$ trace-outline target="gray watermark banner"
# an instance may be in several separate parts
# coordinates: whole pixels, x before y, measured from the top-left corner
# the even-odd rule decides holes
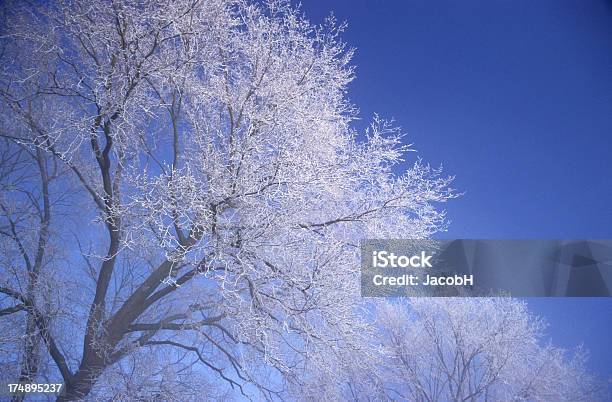
[[[489,240],[467,239],[445,240],[413,240],[403,239],[389,240],[370,239],[361,241],[361,292],[364,297],[422,296],[427,297],[504,295],[518,297],[610,297],[612,289],[612,240]]]

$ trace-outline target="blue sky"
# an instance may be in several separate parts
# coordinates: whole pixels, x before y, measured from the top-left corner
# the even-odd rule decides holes
[[[392,1],[336,0],[304,2],[303,9],[311,21],[320,22],[332,10],[338,19],[350,23],[344,39],[357,50],[353,63],[357,66],[357,79],[350,85],[350,98],[360,108],[363,126],[375,112],[384,117],[393,117],[404,130],[422,158],[435,165],[442,163],[446,172],[457,176],[455,185],[466,194],[446,207],[452,223],[446,238],[612,238],[612,2],[600,0],[476,1]],[[528,299],[533,311],[546,317],[550,324],[549,333],[555,343],[568,348],[582,342],[592,351],[591,368],[608,377],[612,377],[612,299]]]

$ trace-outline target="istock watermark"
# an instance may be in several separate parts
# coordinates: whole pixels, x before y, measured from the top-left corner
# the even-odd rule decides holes
[[[415,255],[411,256],[401,255],[398,256],[392,252],[391,253],[384,251],[373,251],[372,256],[372,263],[373,267],[380,268],[392,267],[395,268],[399,267],[404,268],[408,267],[419,268],[432,268],[431,262],[430,262],[433,255],[427,255],[426,251],[421,251],[421,255]]]
[[[478,240],[466,239],[444,240],[381,240],[372,239],[361,241],[361,279],[362,297],[411,296],[479,296],[502,295],[521,297],[610,297],[612,287],[612,240]]]

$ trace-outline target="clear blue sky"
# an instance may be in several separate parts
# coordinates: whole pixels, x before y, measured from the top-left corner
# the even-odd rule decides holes
[[[360,109],[364,125],[373,113],[396,118],[425,161],[443,165],[446,172],[457,176],[456,186],[467,194],[449,204],[447,209],[452,224],[446,238],[612,238],[612,2],[600,0],[474,1],[383,1],[343,0],[305,2],[303,9],[311,21],[320,22],[332,10],[339,20],[350,23],[344,39],[356,49],[357,80],[350,86],[350,98]],[[529,299],[530,308],[550,321],[549,333],[555,343],[567,347],[583,342],[592,351],[591,368],[608,377],[612,377],[612,299]]]

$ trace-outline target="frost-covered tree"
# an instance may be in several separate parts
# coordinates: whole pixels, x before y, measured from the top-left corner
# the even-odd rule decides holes
[[[544,323],[529,313],[524,302],[509,298],[480,298],[476,299],[444,298],[434,299],[411,299],[409,304],[395,303],[382,304],[379,316],[381,323],[381,337],[389,358],[385,361],[386,393],[392,399],[423,401],[584,401],[603,400],[601,384],[587,372],[584,366],[585,356],[581,348],[571,357],[566,351],[546,344],[543,335]]]
[[[453,197],[449,179],[423,163],[401,164],[408,150],[398,129],[376,117],[367,132],[356,132],[351,124],[357,115],[345,92],[353,76],[350,51],[338,37],[344,27],[331,19],[321,26],[311,24],[289,2],[232,0],[120,1],[63,0],[56,2],[5,2],[1,15],[0,58],[0,345],[0,382],[64,382],[59,400],[120,400],[167,401],[253,399],[400,399],[426,399],[420,385],[436,379],[447,384],[438,394],[449,396],[556,400],[559,390],[580,397],[581,383],[568,381],[569,373],[585,373],[577,361],[569,364],[557,349],[538,346],[537,326],[526,318],[524,307],[511,301],[414,300],[410,312],[363,303],[359,290],[359,240],[365,238],[426,238],[445,227],[444,215],[436,205]],[[473,360],[489,364],[486,368],[464,365],[468,378],[447,377],[426,334],[432,319],[436,335],[445,345],[444,353],[474,353],[473,344],[486,349]],[[453,326],[459,326],[465,345],[454,338]],[[418,351],[405,347],[407,341],[422,342]]]
[[[355,113],[345,91],[354,74],[349,64],[352,52],[337,38],[342,29],[331,18],[322,26],[313,26],[285,1],[250,2],[237,0],[107,1],[70,1],[4,4],[2,19],[0,88],[2,155],[24,154],[15,170],[3,177],[0,221],[3,251],[0,282],[3,327],[10,325],[12,337],[2,337],[2,359],[25,369],[5,372],[3,380],[61,379],[65,384],[60,400],[97,399],[187,400],[223,394],[229,389],[253,397],[279,398],[302,385],[309,372],[335,379],[343,369],[366,373],[377,360],[377,350],[371,347],[373,326],[361,309],[358,285],[358,241],[365,237],[426,237],[444,227],[444,216],[434,205],[453,196],[448,179],[419,161],[400,175],[393,174],[406,150],[398,130],[377,119],[365,134],[350,129]],[[66,173],[56,180],[49,172]],[[21,171],[32,177],[23,182]]]

